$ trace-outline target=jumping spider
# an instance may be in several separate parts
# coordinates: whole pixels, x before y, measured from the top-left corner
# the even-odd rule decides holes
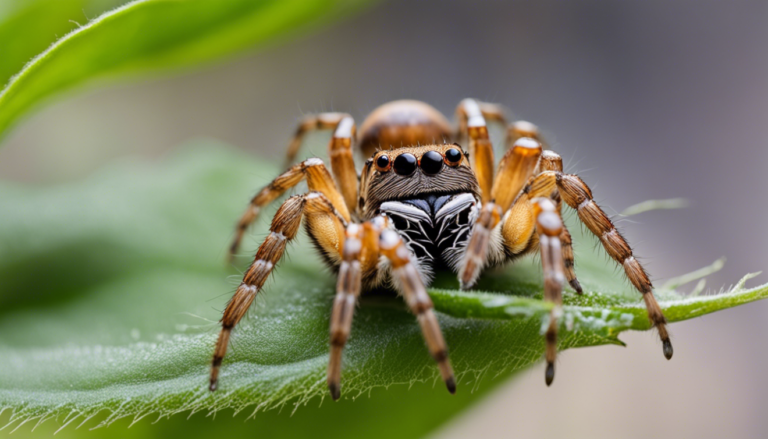
[[[261,209],[306,178],[309,192],[286,199],[273,218],[270,230],[224,312],[212,362],[209,390],[216,390],[219,371],[233,327],[242,319],[289,243],[296,236],[303,216],[307,232],[326,263],[338,273],[337,292],[331,316],[327,384],[334,400],[340,397],[341,354],[349,335],[356,302],[360,292],[388,284],[401,294],[418,320],[428,348],[450,393],[455,393],[455,380],[443,337],[426,290],[435,269],[449,269],[457,273],[462,289],[472,288],[484,268],[503,264],[531,252],[540,251],[544,281],[544,298],[559,307],[565,278],[579,295],[583,292],[575,274],[571,237],[561,220],[561,200],[576,210],[580,219],[600,240],[609,255],[623,267],[630,282],[642,295],[651,321],[663,342],[663,353],[668,360],[673,352],[662,312],[652,292],[652,283],[624,238],[593,199],[590,188],[577,176],[563,173],[560,155],[544,149],[538,128],[527,122],[513,122],[507,129],[507,150],[496,169],[485,120],[506,123],[501,107],[468,99],[457,105],[458,130],[454,132],[446,118],[433,107],[418,101],[396,101],[380,106],[364,120],[356,143],[356,127],[350,115],[341,113],[324,113],[306,117],[300,124],[286,154],[290,165],[308,131],[334,129],[328,149],[333,177],[320,159],[314,157],[294,165],[259,191],[238,223],[230,254],[235,253],[246,229],[257,217]],[[557,328],[554,310],[546,334],[546,384],[553,382]],[[358,177],[353,159],[354,144],[367,159]],[[454,139],[468,144],[468,152],[463,150]]]

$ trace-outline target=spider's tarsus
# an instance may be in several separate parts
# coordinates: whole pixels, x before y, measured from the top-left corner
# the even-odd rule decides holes
[[[577,294],[582,295],[583,293],[582,287],[577,279],[572,279],[569,283],[574,290],[575,290]]]
[[[554,379],[555,372],[554,367],[554,363],[548,362],[545,374],[545,381],[547,386],[551,385]]]
[[[340,386],[337,384],[333,383],[329,383],[328,387],[332,397],[334,401],[338,400],[340,397]]]
[[[668,338],[664,340],[662,340],[663,344],[663,352],[666,359],[669,360],[672,358],[673,354],[673,348],[671,344],[671,342]]]
[[[456,385],[455,380],[453,376],[452,376],[445,380],[445,381],[446,386],[450,394],[455,394],[456,390]]]
[[[212,391],[216,391],[218,386],[217,384],[217,380],[211,380],[209,386],[209,391],[214,392]]]

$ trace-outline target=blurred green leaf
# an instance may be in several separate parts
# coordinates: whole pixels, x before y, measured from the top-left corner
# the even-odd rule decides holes
[[[360,7],[371,0],[137,0],[102,15],[64,36],[26,65],[0,92],[0,137],[23,115],[44,99],[88,80],[174,67],[186,66],[237,52],[274,37],[285,34],[301,25],[316,24]],[[8,70],[19,66],[19,60],[29,60],[31,47],[40,48],[51,41],[51,34],[67,30],[64,23],[84,0],[38,0],[27,6],[8,6],[6,14],[9,18],[0,24],[0,41],[3,45],[3,60],[0,64],[0,74],[8,75]]]
[[[230,353],[224,363],[219,392],[207,392],[207,374],[220,312],[241,277],[223,263],[231,227],[252,191],[273,178],[276,169],[210,141],[196,143],[157,165],[129,160],[106,168],[82,182],[47,188],[0,184],[0,346],[0,406],[11,429],[44,421],[44,432],[83,423],[88,427],[110,424],[126,425],[138,418],[200,412],[188,425],[175,418],[170,422],[191,437],[211,431],[199,416],[225,410],[250,414],[284,406],[282,412],[258,413],[254,427],[231,427],[242,434],[275,431],[325,437],[420,437],[469,404],[505,377],[540,361],[544,346],[541,332],[550,306],[541,300],[541,272],[532,258],[484,276],[479,287],[487,292],[456,292],[454,275],[440,276],[431,292],[459,380],[457,396],[448,395],[424,346],[418,324],[398,298],[380,294],[362,298],[344,360],[341,403],[326,398],[325,371],[328,355],[328,327],[335,280],[323,267],[304,237],[299,238],[255,305],[250,319],[237,328]],[[560,349],[618,343],[621,330],[650,328],[641,301],[603,256],[591,252],[592,244],[577,240],[577,267],[586,295],[567,294],[561,326]],[[670,322],[681,320],[766,297],[768,286],[746,291],[740,283],[734,291],[722,295],[685,298],[673,291],[657,291]],[[152,430],[140,421],[141,437],[167,432],[168,426]],[[254,233],[259,239],[266,233],[266,217]]]
[[[59,38],[88,21],[88,17],[94,17],[126,1],[124,0],[4,0],[0,5],[0,40],[2,47],[0,59],[0,86],[4,86],[12,76],[20,71],[34,57],[46,49]]]

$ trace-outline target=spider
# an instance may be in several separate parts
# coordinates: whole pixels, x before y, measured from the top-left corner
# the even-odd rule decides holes
[[[653,294],[650,279],[625,240],[593,198],[590,188],[577,176],[563,173],[561,156],[545,148],[538,128],[529,122],[517,121],[507,127],[506,151],[496,167],[486,120],[507,125],[503,109],[499,106],[465,98],[456,109],[458,128],[454,131],[446,118],[429,104],[410,100],[393,101],[376,108],[364,121],[358,134],[352,117],[344,113],[323,113],[303,118],[286,153],[290,167],[255,195],[238,223],[229,256],[234,255],[245,232],[264,207],[304,179],[310,192],[289,197],[275,214],[268,234],[224,311],[212,361],[209,388],[215,390],[231,332],[249,308],[304,219],[306,231],[323,259],[338,275],[330,323],[330,354],[326,380],[332,398],[339,399],[342,351],[348,339],[357,299],[361,292],[383,286],[395,289],[418,319],[427,346],[450,393],[455,393],[456,384],[445,341],[426,290],[436,269],[457,272],[461,289],[471,289],[484,269],[510,262],[525,254],[539,251],[543,270],[545,300],[555,303],[545,335],[546,385],[554,380],[558,313],[565,279],[578,295],[583,293],[575,273],[571,237],[561,218],[562,201],[576,210],[581,221],[598,237],[608,254],[621,265],[633,286],[642,294],[651,323],[657,328],[667,360],[673,353],[664,316]],[[325,129],[334,131],[328,146],[332,175],[319,157],[291,165],[307,132]],[[367,158],[358,176],[352,155],[355,147]],[[455,140],[468,145],[465,151]]]

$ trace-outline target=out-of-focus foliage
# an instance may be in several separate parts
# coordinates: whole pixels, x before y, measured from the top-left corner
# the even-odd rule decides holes
[[[239,280],[239,273],[225,268],[224,256],[232,225],[254,188],[267,183],[277,170],[213,142],[202,142],[159,164],[126,162],[109,167],[81,182],[46,189],[0,184],[0,329],[0,405],[13,429],[25,420],[33,424],[45,419],[43,430],[70,423],[65,432],[85,421],[87,427],[118,420],[193,412],[211,413],[227,409],[249,413],[283,407],[282,413],[258,413],[251,432],[280,431],[339,437],[420,437],[504,378],[539,361],[544,348],[541,333],[550,307],[541,300],[541,270],[532,258],[486,276],[479,287],[487,293],[460,293],[452,276],[441,277],[431,292],[459,379],[458,395],[448,395],[424,346],[418,325],[399,298],[379,295],[361,300],[344,360],[342,403],[333,403],[327,396],[324,374],[327,361],[329,313],[334,293],[334,277],[325,271],[302,234],[254,307],[252,317],[238,328],[223,368],[219,392],[207,392],[208,366],[221,310]],[[591,252],[592,243],[577,239],[578,273],[587,293],[580,297],[568,292],[561,327],[560,349],[617,343],[621,330],[650,328],[641,301],[603,256]],[[670,321],[679,321],[767,296],[768,286],[746,291],[741,283],[734,291],[723,295],[685,298],[672,291],[657,292]],[[207,430],[197,418],[186,429],[176,416],[170,423],[190,437]],[[264,237],[267,220],[263,218],[254,235]],[[249,427],[236,427],[247,434]]]
[[[88,21],[89,13],[98,13],[120,2],[116,0],[15,0],[0,7],[0,82],[5,84],[11,75],[16,74],[0,93],[0,138],[11,125],[42,100],[86,81],[118,75],[191,65],[253,47],[257,43],[288,33],[302,26],[316,24],[341,15],[370,2],[363,0],[137,0]],[[35,54],[39,55],[21,69]],[[42,51],[58,37],[56,42]]]
[[[127,1],[125,0],[5,0],[0,3],[0,86],[4,86],[13,75],[21,71],[24,65],[46,49],[59,38],[102,13]]]

